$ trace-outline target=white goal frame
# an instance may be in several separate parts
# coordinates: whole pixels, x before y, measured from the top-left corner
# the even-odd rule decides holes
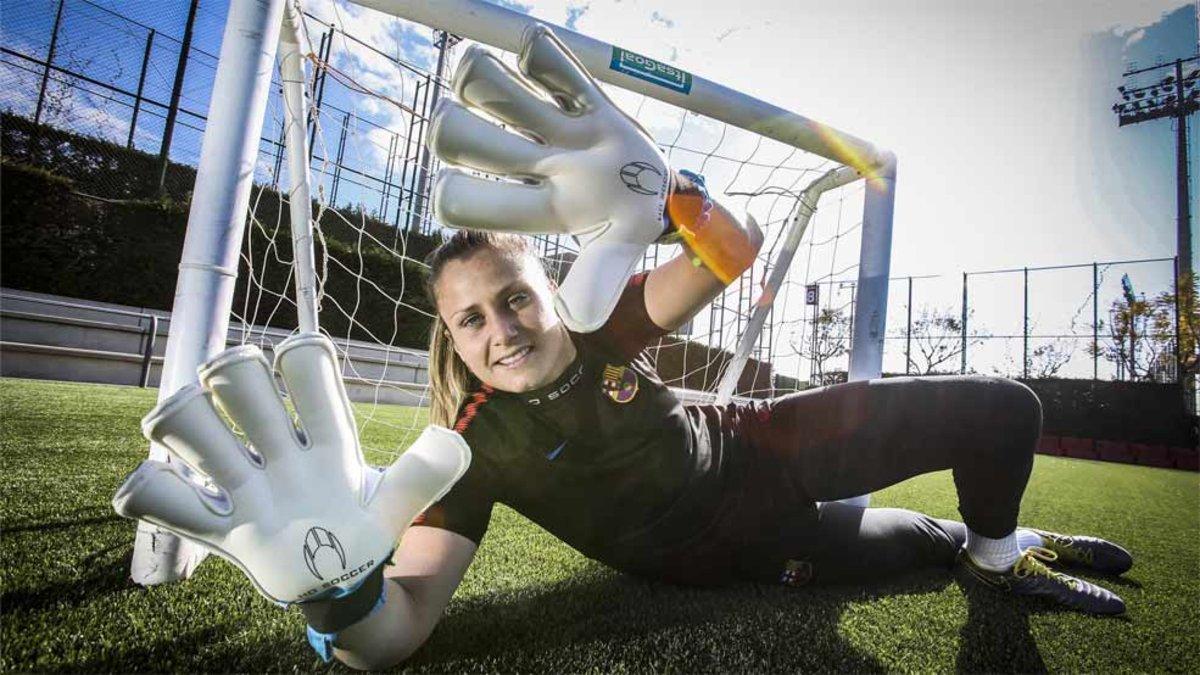
[[[283,83],[291,217],[300,330],[317,330],[317,281],[313,265],[312,226],[307,138],[308,96],[304,83],[303,22],[295,0],[231,1],[222,42],[180,265],[159,395],[160,401],[197,379],[196,367],[225,347],[245,223],[273,69],[277,55]],[[717,391],[717,402],[728,402],[823,192],[866,179],[857,288],[848,378],[852,381],[880,377],[885,332],[896,173],[896,156],[849,134],[691,74],[558,26],[551,27],[597,79],[767,137],[839,163],[804,189],[763,292]],[[517,51],[523,30],[538,19],[479,0],[349,0],[360,5],[511,52]],[[188,577],[205,555],[203,550],[147,523],[139,523],[131,570],[132,580],[146,586]],[[164,448],[151,446],[151,458],[169,459]],[[617,54],[639,58],[632,67]],[[667,82],[687,81],[688,87],[671,86]],[[655,77],[656,72],[668,74],[667,81]]]

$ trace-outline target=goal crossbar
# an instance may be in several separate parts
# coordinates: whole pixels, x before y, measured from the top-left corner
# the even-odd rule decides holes
[[[553,24],[554,31],[598,80],[695,112],[854,168],[865,176],[888,163],[888,155],[865,140],[672,66]],[[528,26],[544,22],[525,14],[480,0],[348,0],[353,3],[416,22],[513,53],[519,52],[521,35]]]

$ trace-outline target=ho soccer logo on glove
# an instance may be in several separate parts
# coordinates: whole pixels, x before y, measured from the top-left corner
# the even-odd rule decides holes
[[[646,162],[636,161],[625,164],[620,170],[619,174],[626,187],[637,194],[646,195],[658,195],[662,190],[664,173],[656,167]]]
[[[333,533],[326,529],[314,526],[308,530],[303,548],[303,554],[306,565],[311,573],[319,580],[325,580],[325,576],[320,573],[316,555],[323,549],[329,549],[336,555],[340,566],[338,571],[344,571],[346,567],[346,555],[341,543]],[[327,555],[322,557],[327,560]]]

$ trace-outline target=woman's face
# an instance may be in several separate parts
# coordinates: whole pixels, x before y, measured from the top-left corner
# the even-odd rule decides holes
[[[435,286],[438,312],[448,329],[456,352],[470,370],[481,382],[498,390],[517,393],[533,390],[550,383],[560,375],[575,357],[574,345],[553,307],[552,290],[545,275],[531,258],[506,255],[490,248],[481,248],[467,257],[450,261],[444,265]]]

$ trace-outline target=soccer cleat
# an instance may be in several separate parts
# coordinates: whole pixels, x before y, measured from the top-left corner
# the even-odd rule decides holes
[[[1087,568],[1106,574],[1119,575],[1130,569],[1133,563],[1132,556],[1128,551],[1114,543],[1095,537],[1059,534],[1035,529],[1030,530],[1043,538],[1043,547],[1056,553],[1058,562]]]
[[[1027,548],[1010,571],[996,572],[979,567],[964,550],[960,550],[959,556],[962,567],[981,583],[994,589],[1020,595],[1045,597],[1069,608],[1095,614],[1121,614],[1125,612],[1125,604],[1118,596],[1107,590],[1083,580],[1049,569],[1044,562],[1053,562],[1057,557],[1054,551],[1041,547]]]

